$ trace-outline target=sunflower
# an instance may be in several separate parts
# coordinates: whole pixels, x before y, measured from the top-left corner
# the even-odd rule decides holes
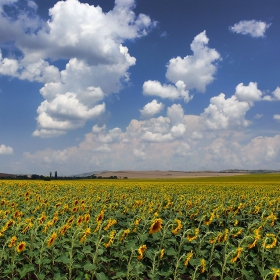
[[[67,224],[66,224],[60,229],[59,234],[64,235],[69,228],[70,226]]]
[[[205,259],[201,259],[201,273],[204,273],[206,270],[206,263]]]
[[[86,214],[84,218],[85,223],[88,223],[90,219],[90,214]]]
[[[241,229],[234,234],[233,235],[234,239],[235,238],[242,233],[243,229]]]
[[[120,239],[120,241],[124,241],[122,240],[130,233],[130,229],[126,229],[126,231],[125,229]]]
[[[211,224],[215,216],[215,212],[213,211],[211,214],[210,218],[208,220],[204,220],[203,223],[208,226]]]
[[[15,236],[13,236],[10,241],[9,245],[7,246],[10,248],[14,246],[17,239],[17,237]]]
[[[270,226],[274,226],[274,224],[277,219],[277,218],[272,211],[271,213],[266,219],[268,222],[270,220],[271,221]]]
[[[242,247],[238,247],[236,252],[236,256],[233,258],[231,260],[232,263],[235,263],[240,256],[241,253],[243,249]]]
[[[199,229],[197,228],[196,227],[194,235],[191,235],[187,234],[187,237],[186,237],[189,242],[191,242],[197,238],[199,233]]]
[[[222,242],[226,242],[227,239],[229,234],[229,230],[227,229],[226,229],[223,237]]]
[[[107,248],[112,245],[114,237],[116,232],[113,230],[112,232],[111,230],[109,237],[110,237],[109,241],[105,244],[103,245]]]
[[[17,246],[16,250],[17,250],[18,253],[20,253],[24,250],[26,246],[26,242],[20,242]]]
[[[33,225],[30,221],[27,226],[22,230],[22,233],[24,233],[28,230],[33,227],[34,223]]]
[[[159,258],[162,259],[164,255],[164,249],[161,249],[159,253],[160,253]]]
[[[82,244],[85,240],[87,236],[87,235],[91,234],[90,228],[87,228],[82,237],[80,240],[80,241]]]
[[[16,211],[14,214],[14,218],[21,217],[22,215],[21,211],[17,210]]]
[[[83,219],[83,216],[79,216],[77,222],[76,221],[77,225],[81,225],[83,221],[84,217]]]
[[[39,224],[42,224],[46,219],[47,218],[45,212],[42,212],[41,216],[38,221]]]
[[[279,279],[280,277],[280,269],[272,268],[273,274],[274,274],[272,280],[276,280],[277,277],[277,275]]]
[[[102,210],[98,216],[96,220],[97,222],[98,223],[99,223],[103,220],[104,216],[104,211]]]
[[[182,223],[179,219],[175,219],[176,224],[177,222],[177,227],[176,228],[172,230],[172,232],[174,235],[178,234],[180,230],[181,230],[183,226],[182,227]]]
[[[53,221],[52,220],[47,222],[43,231],[45,233],[46,233],[49,227],[53,226]]]
[[[139,256],[138,255],[137,260],[142,260],[143,258],[144,253],[147,248],[147,246],[145,245],[141,245],[138,250]]]
[[[75,218],[76,217],[72,216],[68,219],[67,223],[69,224],[73,223],[73,222]]]
[[[277,243],[277,239],[275,235],[276,234],[266,234],[266,237],[263,242],[262,246],[266,249],[271,249],[275,247]],[[268,239],[270,242],[269,244],[267,241]]]
[[[255,238],[253,242],[253,243],[248,245],[248,248],[251,249],[254,247],[255,247],[256,244],[261,237],[260,233],[261,227],[261,225],[258,229],[254,230]]]
[[[156,219],[155,219],[150,228],[149,234],[152,234],[157,232],[161,230],[162,228],[162,219],[160,218]]]
[[[107,230],[112,226],[117,223],[117,220],[116,219],[112,219],[110,218],[107,225],[105,226],[107,227],[104,227],[105,232]]]
[[[137,227],[141,221],[142,219],[141,217],[140,219],[136,219],[135,223],[134,221],[135,228],[134,226],[133,232],[136,232],[137,231]]]
[[[57,237],[57,234],[55,233],[53,233],[48,241],[47,246],[50,247],[55,241]]]
[[[9,227],[13,225],[15,223],[14,220],[10,219],[12,220],[9,220],[6,224],[7,227]]]
[[[189,252],[186,259],[184,263],[185,267],[186,265],[187,267],[190,260],[193,256],[193,251],[191,250],[190,254]]]

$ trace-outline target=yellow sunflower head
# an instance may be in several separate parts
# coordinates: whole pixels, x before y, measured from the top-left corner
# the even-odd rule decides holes
[[[21,253],[26,247],[26,242],[20,242],[17,246],[16,250],[17,250],[18,253]]]
[[[156,219],[155,219],[150,228],[149,234],[152,234],[158,232],[162,229],[162,219],[160,218]]]

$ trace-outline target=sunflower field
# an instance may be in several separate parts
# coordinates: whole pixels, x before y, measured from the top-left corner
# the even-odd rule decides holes
[[[81,181],[0,181],[0,279],[179,279],[280,279],[280,184],[274,182],[218,183],[162,181],[141,182],[126,180],[113,180],[109,181],[95,180]]]

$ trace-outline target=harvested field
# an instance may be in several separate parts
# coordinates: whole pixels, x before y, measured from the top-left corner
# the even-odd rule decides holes
[[[155,170],[157,171],[108,171],[97,174],[99,176],[105,177],[116,176],[119,178],[127,177],[128,178],[137,178],[141,179],[146,178],[182,178],[203,177],[212,177],[227,176],[244,175],[244,173],[237,173],[209,172],[195,172],[173,171],[159,171]]]

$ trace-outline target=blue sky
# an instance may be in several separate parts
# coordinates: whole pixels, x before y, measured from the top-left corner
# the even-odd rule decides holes
[[[219,0],[150,0],[82,1],[74,0],[60,1],[0,0],[0,172],[38,174],[46,175],[51,171],[57,170],[59,175],[68,175],[100,170],[220,170],[232,168],[245,169],[280,169],[280,58],[279,54],[280,36],[279,1]]]

